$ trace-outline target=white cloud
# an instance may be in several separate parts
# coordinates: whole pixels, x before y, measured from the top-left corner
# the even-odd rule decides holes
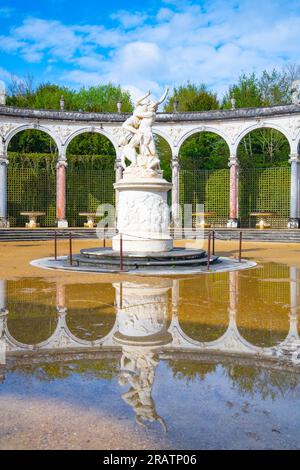
[[[111,15],[110,16],[111,18],[120,22],[124,28],[129,29],[135,27],[144,23],[147,18],[148,14],[141,12],[134,12],[134,13],[124,10],[119,10],[118,12]]]
[[[52,74],[63,81],[76,85],[93,85],[110,80],[131,90],[135,97],[149,88],[158,96],[166,84],[177,85],[188,80],[196,82],[204,82],[222,92],[243,72],[261,71],[265,68],[280,67],[287,61],[300,62],[299,39],[300,21],[299,0],[290,0],[289,4],[283,7],[281,0],[266,0],[262,2],[246,0],[235,1],[213,0],[201,2],[165,0],[156,11],[118,11],[110,16],[116,22],[112,28],[101,24],[65,25],[57,20],[47,20],[36,18],[28,18],[20,25],[12,29],[8,36],[0,36],[0,48],[8,53],[17,53],[29,62],[53,63]]]
[[[15,10],[13,9],[15,8],[7,7],[1,7],[0,10],[0,17],[4,18],[8,18],[12,16]]]

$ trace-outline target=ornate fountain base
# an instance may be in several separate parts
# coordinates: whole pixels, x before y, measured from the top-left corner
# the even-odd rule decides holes
[[[124,175],[123,179],[113,186],[119,191],[118,201],[117,224],[118,234],[113,238],[112,245],[113,251],[120,252],[120,235],[122,233],[123,253],[149,253],[170,251],[173,247],[173,241],[169,234],[169,208],[167,202],[167,193],[172,188],[172,184],[158,176],[154,177],[132,177]]]

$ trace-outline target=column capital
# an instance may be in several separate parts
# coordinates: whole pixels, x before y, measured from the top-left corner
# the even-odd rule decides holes
[[[289,163],[294,163],[292,162],[300,163],[300,155],[297,153],[293,153],[295,154],[290,154],[289,158],[288,162],[289,160]]]
[[[238,155],[230,155],[228,164],[229,168],[232,166],[239,166],[239,162],[237,156]]]
[[[171,167],[174,169],[179,169],[180,167],[179,156],[177,155],[173,155],[172,158],[171,163]]]
[[[68,165],[67,161],[65,160],[67,159],[60,159],[57,161],[56,168],[58,169],[62,167],[65,167],[65,169]]]
[[[0,155],[0,165],[7,165],[9,164],[9,160],[8,160],[6,155]]]

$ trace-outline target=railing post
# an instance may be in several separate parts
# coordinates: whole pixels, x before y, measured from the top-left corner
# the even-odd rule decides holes
[[[72,241],[72,232],[70,232],[69,235],[69,256],[70,264],[72,267],[73,262],[73,258]]]
[[[207,261],[207,270],[209,270],[210,266],[211,249],[211,232],[209,232],[208,237],[208,244]]]
[[[122,233],[120,233],[120,271],[123,271],[123,240]]]
[[[57,260],[57,232],[55,229],[54,234],[54,256],[56,262]]]
[[[212,231],[212,255],[215,255],[215,231]]]
[[[107,247],[106,246],[106,225],[104,226],[103,235],[103,248]]]
[[[241,262],[242,256],[242,231],[240,231],[239,236],[239,262]]]

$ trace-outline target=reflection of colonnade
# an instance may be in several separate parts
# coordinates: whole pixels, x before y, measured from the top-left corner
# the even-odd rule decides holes
[[[68,349],[95,347],[112,344],[112,337],[115,330],[115,325],[109,333],[109,334],[99,339],[90,341],[79,338],[72,333],[67,323],[68,310],[66,305],[65,292],[65,285],[58,282],[56,284],[56,303],[57,323],[54,332],[44,341],[34,344],[28,344],[22,343],[14,338],[11,334],[8,328],[7,322],[9,311],[5,309],[6,303],[6,286],[5,281],[1,281],[0,288],[0,294],[2,294],[0,300],[0,305],[3,305],[2,309],[3,313],[2,317],[0,315],[0,321],[3,320],[0,324],[0,332],[1,334],[1,325],[2,323],[2,335],[0,334],[0,341],[1,338],[7,352],[24,351],[34,351],[36,352],[45,350]]]
[[[57,323],[54,332],[44,341],[33,345],[21,343],[12,336],[8,328],[7,320],[9,313],[6,307],[6,282],[1,280],[0,287],[0,350],[3,358],[6,353],[52,350],[57,349],[85,349],[91,347],[96,349],[99,345],[103,348],[110,348],[122,343],[122,331],[126,331],[126,343],[130,335],[128,329],[130,325],[135,336],[142,336],[142,331],[146,332],[148,347],[150,338],[146,328],[151,330],[156,324],[155,339],[161,349],[183,350],[203,352],[216,351],[227,353],[255,355],[267,358],[278,357],[296,364],[300,364],[300,340],[298,332],[299,287],[299,270],[294,267],[290,267],[290,299],[289,330],[284,340],[277,345],[266,347],[256,346],[242,336],[237,325],[238,287],[239,272],[229,272],[229,291],[228,324],[226,331],[221,337],[213,341],[198,341],[191,338],[182,330],[179,319],[180,289],[180,280],[171,281],[162,279],[152,286],[132,283],[115,284],[116,296],[117,317],[114,326],[110,332],[102,338],[92,341],[87,340],[76,337],[70,330],[67,323],[68,312],[65,300],[65,286],[57,282],[56,286]],[[172,287],[172,313],[168,330],[166,345],[158,335],[161,326],[165,324],[168,291]],[[127,307],[132,314],[131,318],[120,312],[126,312]],[[164,328],[162,338],[166,338]],[[137,334],[138,327],[142,330]]]

